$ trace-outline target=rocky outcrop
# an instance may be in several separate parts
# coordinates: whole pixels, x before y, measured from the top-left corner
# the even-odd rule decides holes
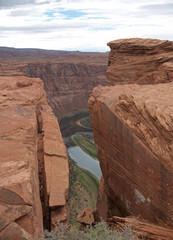
[[[171,41],[151,39],[145,39],[133,38],[131,39],[123,39],[109,42],[108,45],[111,50],[109,54],[109,64],[107,74],[107,81],[108,85],[112,85],[132,83],[145,84],[152,84],[163,83],[172,81],[173,77],[173,42]]]
[[[67,205],[68,183],[68,162],[66,152],[57,121],[52,112],[51,108],[48,106],[42,82],[40,79],[18,76],[14,77],[0,77],[0,161],[1,165],[0,176],[0,239],[18,240],[21,239],[33,239],[43,236],[43,223],[42,216],[47,227],[59,221],[67,221],[68,217]]]
[[[122,85],[111,87],[99,87],[95,88],[89,101],[89,106],[91,114],[94,133],[94,137],[98,150],[98,157],[100,162],[104,180],[104,190],[107,196],[108,211],[106,216],[126,216],[130,215],[139,216],[152,222],[165,226],[173,226],[173,193],[172,189],[173,179],[173,107],[172,97],[173,87],[173,82],[163,84],[142,86],[138,85]]]
[[[29,64],[25,67],[22,68],[22,70],[27,76],[34,77],[38,77],[43,80],[49,103],[57,117],[62,118],[60,117],[71,115],[78,112],[84,111],[88,111],[87,102],[91,93],[92,89],[96,86],[100,84],[104,85],[106,78],[106,71],[107,67],[106,64],[95,64],[91,63],[89,64],[77,62],[75,63],[69,62],[55,63],[49,62],[51,63],[35,63]]]

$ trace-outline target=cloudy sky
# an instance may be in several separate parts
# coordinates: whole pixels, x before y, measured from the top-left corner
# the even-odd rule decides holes
[[[117,39],[136,37],[153,38],[173,40],[173,0],[86,0],[0,0],[0,46],[4,46],[22,48],[37,48],[63,50],[98,51],[108,51],[107,42]]]

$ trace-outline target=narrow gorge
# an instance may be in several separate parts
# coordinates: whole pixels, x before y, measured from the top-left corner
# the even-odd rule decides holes
[[[75,219],[77,214],[85,207],[92,207],[95,221],[102,219],[114,225],[129,221],[129,216],[135,217],[133,229],[142,239],[172,239],[173,233],[173,192],[172,188],[173,180],[173,94],[173,42],[150,39],[123,39],[107,43],[111,50],[109,54],[105,53],[53,52],[17,52],[13,49],[0,50],[1,55],[0,62],[0,158],[1,166],[0,189],[0,240],[23,240],[38,239],[42,237],[45,229],[50,230],[59,222],[76,224]],[[96,148],[94,147],[92,129],[89,123],[89,110],[91,118]],[[141,224],[145,224],[146,230],[136,229]],[[101,170],[96,166],[96,173],[93,167],[100,163]],[[85,157],[86,151],[90,152],[90,156]],[[79,159],[73,159],[76,152]],[[90,168],[89,158],[93,161]],[[100,178],[98,198],[97,193]],[[78,201],[81,206],[75,206]],[[97,148],[98,160],[96,155]]]
[[[69,166],[66,147],[55,115],[61,120],[66,117],[69,126],[69,117],[80,118],[88,115],[87,101],[94,86],[105,82],[107,54],[86,54],[82,57],[73,55],[69,52],[66,58],[60,55],[53,59],[39,57],[32,59],[30,56],[23,59],[12,54],[9,58],[1,58],[0,63],[0,107],[1,111],[0,120],[1,124],[0,137],[0,160],[1,164],[0,191],[0,208],[1,220],[0,239],[10,239],[14,240],[25,239],[37,239],[43,236],[43,229],[51,230],[57,222],[69,223],[69,208],[68,204],[69,186]],[[48,103],[48,101],[54,111],[54,115]],[[84,128],[76,125],[79,130]],[[84,190],[84,194],[88,194],[88,191]],[[85,172],[80,176],[86,176]],[[83,205],[79,209],[77,213],[82,209]],[[87,198],[92,198],[89,194]],[[72,129],[74,124],[77,120],[72,124]]]

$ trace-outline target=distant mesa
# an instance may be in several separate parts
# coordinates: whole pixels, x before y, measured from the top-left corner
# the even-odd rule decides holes
[[[98,52],[88,52],[74,51],[56,50],[49,50],[33,48],[20,48],[4,47],[0,47],[0,58],[13,58],[18,57],[16,58],[23,57],[51,57],[68,56],[80,56],[88,54],[101,54]]]

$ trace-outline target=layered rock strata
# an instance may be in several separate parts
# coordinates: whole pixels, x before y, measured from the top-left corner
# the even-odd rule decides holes
[[[107,81],[108,85],[112,85],[132,83],[145,84],[152,84],[163,83],[172,81],[173,77],[173,41],[150,39],[145,39],[133,38],[131,39],[122,39],[109,42],[108,45],[111,50],[109,54],[109,64],[107,72]]]
[[[76,62],[78,63],[67,62],[57,63],[48,63],[37,63],[39,64],[32,63],[20,69],[28,76],[31,77],[38,77],[43,80],[49,103],[57,117],[59,118],[83,111],[88,111],[87,102],[91,93],[92,89],[96,86],[100,84],[105,85],[106,75],[106,71],[107,67],[106,64],[95,64],[91,63],[89,64],[83,63]]]
[[[130,215],[139,216],[152,222],[166,226],[168,225],[173,226],[173,190],[172,186],[173,182],[173,105],[172,97],[173,89],[173,82],[163,84],[142,86],[138,85],[123,85],[108,87],[97,87],[95,88],[89,101],[89,106],[91,114],[94,133],[94,137],[98,150],[98,157],[100,162],[104,180],[104,188],[107,198],[107,208],[108,206],[107,216],[126,216]]]
[[[99,84],[105,85],[108,53],[89,53],[61,51],[51,51],[35,49],[22,49],[4,48],[0,48],[0,76],[20,76],[37,77],[43,80],[49,104],[58,118],[62,118],[65,116],[70,116],[83,111],[88,113],[87,102],[93,88]]]
[[[43,236],[43,222],[42,218],[44,215],[45,223],[49,227],[56,222],[61,221],[67,221],[68,217],[67,204],[68,180],[68,162],[66,152],[57,121],[53,114],[51,109],[48,105],[42,82],[40,79],[19,76],[17,77],[0,77],[0,161],[1,165],[0,176],[0,239],[18,240],[23,239],[36,239]],[[42,212],[42,205],[43,207],[43,215]]]

